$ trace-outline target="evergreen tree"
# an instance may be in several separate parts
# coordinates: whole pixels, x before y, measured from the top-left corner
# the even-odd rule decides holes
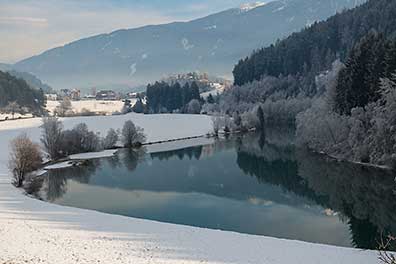
[[[199,88],[196,82],[194,82],[196,81],[192,82],[190,89],[191,89],[191,99],[190,101],[194,99],[199,100],[200,100],[200,95]]]
[[[207,103],[212,104],[216,103],[215,102],[213,97],[212,94],[209,94],[208,98],[207,99]]]
[[[136,102],[132,108],[133,112],[138,113],[144,113],[145,111],[145,107],[143,103],[141,98],[139,96]]]
[[[361,40],[353,49],[349,58],[346,63],[346,68],[340,72],[336,89],[336,111],[342,114],[350,114],[351,109],[355,107],[362,107],[366,105],[370,102],[376,101],[379,97],[379,86],[380,78],[384,77],[385,69],[385,58],[389,44],[382,35],[375,32],[371,32]]]
[[[259,127],[262,131],[264,128],[265,122],[264,118],[264,114],[263,110],[261,106],[259,106],[257,110],[257,117],[259,121]]]

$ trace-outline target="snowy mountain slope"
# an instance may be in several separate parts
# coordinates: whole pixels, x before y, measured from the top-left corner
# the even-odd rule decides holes
[[[187,22],[177,22],[168,24],[129,29],[118,30],[108,34],[103,34],[73,42],[62,47],[55,48],[38,55],[19,62],[14,65],[17,70],[31,72],[58,89],[102,84],[121,83],[136,85],[155,80],[169,73],[192,71],[202,71],[209,72],[213,75],[231,76],[231,71],[235,63],[242,57],[249,55],[253,50],[269,44],[318,20],[324,19],[345,8],[350,8],[366,0],[283,0],[270,2],[265,4],[259,2],[251,5],[245,5],[240,8],[231,9],[199,19]]]

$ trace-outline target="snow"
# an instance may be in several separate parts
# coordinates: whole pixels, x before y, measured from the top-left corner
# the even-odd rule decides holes
[[[7,166],[7,152],[9,141],[21,132],[25,132],[34,140],[38,142],[40,134],[40,119],[19,120],[0,123],[0,148],[4,151],[0,152],[0,263],[57,263],[61,264],[72,263],[125,263],[142,264],[215,263],[300,264],[348,264],[353,263],[366,264],[377,263],[377,252],[308,243],[303,242],[192,227],[150,221],[61,206],[33,199],[25,195],[19,190],[11,186]],[[130,119],[145,129],[149,141],[154,141],[205,134],[211,130],[211,121],[209,116],[189,115],[143,115],[132,114],[123,116],[78,117],[63,119],[66,129],[80,122],[86,122],[90,128],[102,133],[111,127],[120,128],[125,120]]]
[[[62,162],[57,163],[50,165],[44,167],[44,170],[52,170],[66,168],[72,167],[75,165],[75,161],[78,160],[85,160],[102,158],[114,156],[117,151],[118,150],[103,150],[105,151],[87,153],[83,153],[71,155],[68,158],[69,160]],[[40,174],[35,174],[38,175]]]
[[[248,11],[249,11],[258,7],[264,6],[267,3],[263,2],[253,2],[255,3],[250,3],[244,4],[240,6],[240,10],[245,12]]]
[[[218,94],[222,94],[224,92],[225,86],[219,83],[212,83],[211,86],[213,89],[211,90],[200,94],[200,96],[204,98],[205,100],[209,95],[216,96]]]
[[[50,165],[44,167],[44,170],[52,170],[66,168],[74,166],[72,165],[74,164],[70,161],[64,161],[66,162],[62,162]]]
[[[176,150],[191,147],[203,145],[206,145],[214,143],[214,138],[200,137],[201,138],[186,139],[186,140],[167,142],[160,144],[147,145],[146,144],[145,149],[147,153],[154,153],[159,152]]]
[[[279,12],[285,9],[286,5],[284,5],[274,10],[273,9],[273,13]]]
[[[71,160],[81,160],[96,159],[101,158],[114,156],[117,151],[118,150],[106,150],[99,152],[84,153],[72,155],[69,156],[70,161]]]
[[[207,30],[210,30],[217,29],[217,25],[211,25],[213,26],[208,26],[203,29]]]
[[[83,100],[79,101],[72,101],[72,110],[77,113],[81,112],[84,108],[90,111],[100,113],[110,114],[114,112],[119,112],[121,111],[124,104],[121,100],[117,101],[92,100]],[[53,113],[55,109],[60,103],[59,101],[47,101],[46,109],[51,113]]]
[[[5,120],[8,118],[8,119],[12,119],[12,114],[0,113],[0,121]],[[31,118],[32,116],[32,114],[30,114],[22,115],[17,113],[15,114],[14,115],[14,119],[23,118]]]
[[[195,47],[194,46],[194,45],[190,43],[188,39],[187,38],[183,38],[181,41],[181,43],[183,47],[183,49],[187,51]]]

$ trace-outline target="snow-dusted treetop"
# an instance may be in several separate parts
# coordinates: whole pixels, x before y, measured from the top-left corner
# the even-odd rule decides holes
[[[253,9],[264,5],[268,3],[264,2],[255,2],[253,3],[249,3],[243,4],[240,6],[240,10],[244,11],[248,11]]]

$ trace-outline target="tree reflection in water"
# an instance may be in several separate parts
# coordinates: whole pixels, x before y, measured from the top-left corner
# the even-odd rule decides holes
[[[26,184],[25,189],[27,193],[34,196],[39,199],[48,201],[52,202],[63,196],[67,190],[67,184],[68,180],[72,180],[76,181],[80,183],[89,183],[90,177],[94,174],[101,164],[100,160],[90,160],[85,162],[84,161],[84,165],[68,168],[67,170],[61,169],[50,170],[45,174],[41,176],[37,177]]]
[[[313,154],[302,150],[296,150],[293,146],[293,130],[277,128],[273,130],[267,129],[264,134],[250,134],[218,140],[214,144],[164,152],[147,154],[142,150],[137,152],[125,149],[119,150],[118,154],[111,158],[93,160],[80,167],[51,171],[42,177],[37,178],[26,186],[26,191],[40,199],[54,201],[62,196],[67,190],[67,181],[71,180],[86,184],[90,183],[92,177],[100,167],[106,168],[106,173],[118,170],[117,178],[104,177],[95,184],[131,190],[137,188],[143,190],[175,192],[179,191],[187,193],[195,192],[209,194],[230,199],[238,199],[242,200],[251,195],[256,197],[265,196],[258,187],[266,184],[278,186],[287,192],[291,192],[327,209],[329,214],[338,214],[339,218],[349,226],[352,244],[360,248],[376,248],[381,234],[396,234],[396,216],[395,187],[394,176],[391,172],[344,162],[338,162],[320,155]],[[242,172],[238,168],[238,173],[253,176],[258,180],[241,187],[244,183],[243,178],[230,178],[225,175],[218,175],[220,182],[225,183],[223,188],[216,188],[205,184],[214,178],[204,173],[193,180],[177,176],[177,170],[164,181],[152,182],[157,180],[154,175],[143,174],[147,177],[143,179],[131,177],[131,173],[139,169],[141,165],[148,160],[166,161],[185,160],[194,161],[205,159],[224,151],[233,152],[233,155],[226,157],[236,157],[236,160],[217,160],[231,165],[235,162]],[[221,166],[217,167],[210,163],[204,163],[215,167],[211,168],[221,174]]]
[[[340,214],[340,218],[347,221],[350,229],[352,244],[358,248],[369,249],[376,249],[383,234],[396,234],[396,214],[395,185],[394,174],[390,171],[344,162],[339,162],[321,155],[314,154],[301,150],[296,150],[290,146],[280,146],[271,144],[266,141],[265,145],[260,144],[263,139],[262,135],[255,135],[245,144],[243,139],[238,147],[238,166],[247,174],[256,176],[259,182],[277,185],[298,195],[306,197],[327,208]]]

